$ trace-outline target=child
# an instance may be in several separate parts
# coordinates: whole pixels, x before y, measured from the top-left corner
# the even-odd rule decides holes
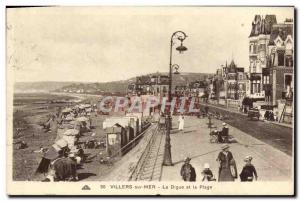
[[[192,182],[196,181],[196,173],[194,168],[190,163],[191,158],[187,157],[184,159],[184,163],[181,168],[180,174],[182,177],[184,181]]]
[[[247,156],[244,160],[246,163],[240,175],[240,178],[242,182],[252,182],[253,180],[253,175],[255,178],[256,181],[257,179],[257,173],[255,168],[251,163],[251,162],[253,158],[251,156]]]
[[[204,165],[204,169],[201,174],[203,175],[203,177],[202,181],[215,181],[215,179],[214,179],[212,171],[211,172],[210,167],[208,163],[205,163]]]

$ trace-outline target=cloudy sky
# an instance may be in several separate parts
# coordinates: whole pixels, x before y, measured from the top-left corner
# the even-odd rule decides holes
[[[142,74],[154,72],[168,72],[170,40],[172,33],[178,30],[184,31],[188,36],[183,44],[189,49],[183,55],[174,50],[173,63],[179,64],[181,72],[203,72],[212,73],[223,64],[233,58],[238,66],[245,67],[247,71],[249,65],[248,56],[248,38],[251,28],[251,24],[255,14],[265,15],[270,14],[276,14],[278,22],[283,22],[285,18],[293,18],[293,8],[269,8],[265,7],[255,8],[237,7],[233,8],[205,7],[160,7],[150,8],[142,7],[138,8],[72,7],[59,7],[55,8],[23,8],[7,10],[7,64],[8,72],[12,72],[14,81],[75,81],[102,82],[127,79]],[[176,42],[175,47],[181,44]]]

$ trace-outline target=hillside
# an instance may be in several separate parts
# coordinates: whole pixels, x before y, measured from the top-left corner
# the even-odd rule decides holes
[[[135,82],[135,77],[127,80],[107,82],[102,83],[98,82],[89,83],[75,82],[33,82],[29,83],[25,82],[20,82],[15,84],[15,93],[24,92],[49,92],[53,91],[58,92],[83,93],[97,94],[110,93],[122,93],[120,94],[126,93],[128,84]],[[201,73],[182,73],[178,75],[173,75],[173,85],[181,85],[197,80],[203,80],[212,75],[213,74]],[[167,75],[167,73],[159,73],[162,74]],[[155,74],[157,73],[152,73]]]
[[[14,93],[31,93],[48,92],[53,91],[61,88],[65,86],[67,86],[71,84],[75,84],[75,82],[61,82],[49,81],[45,81],[43,82],[16,82],[14,85]]]

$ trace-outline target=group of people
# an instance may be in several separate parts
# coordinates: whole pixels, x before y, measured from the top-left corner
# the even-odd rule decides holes
[[[45,125],[51,124],[51,120],[57,122],[57,138],[52,146],[48,148],[40,147],[40,150],[33,151],[36,153],[42,153],[43,157],[41,162],[36,172],[41,173],[47,174],[47,175],[44,181],[78,181],[77,173],[77,169],[86,161],[87,157],[85,153],[83,148],[87,149],[92,148],[98,148],[103,145],[103,141],[102,143],[94,139],[95,133],[92,133],[91,138],[87,139],[86,142],[79,142],[79,137],[81,137],[83,132],[89,132],[91,129],[91,112],[95,111],[93,107],[89,104],[80,104],[75,106],[71,108],[64,108],[62,111],[60,108],[56,114],[51,116]],[[80,145],[83,144],[83,147]]]
[[[161,113],[159,119],[157,120],[159,128],[161,129],[167,126],[167,122],[166,120],[167,118],[165,114],[163,113]],[[185,118],[183,114],[180,114],[178,117],[178,129],[179,131],[183,131],[184,130],[184,126]]]
[[[48,169],[46,178],[41,182],[65,181],[78,181],[79,179],[77,174],[77,170],[78,168],[81,164],[81,162],[84,157],[84,151],[80,148],[76,154],[72,152],[67,151],[67,152],[62,150],[58,152],[58,157],[51,161],[49,165],[49,169],[47,168]]]
[[[267,110],[264,115],[264,119],[270,121],[275,121],[275,117],[276,118],[273,112],[274,111],[269,111]]]
[[[220,182],[233,181],[238,178],[237,167],[233,155],[229,150],[230,146],[226,144],[222,146],[222,151],[218,153],[217,161],[219,166],[218,171],[218,181]],[[251,156],[247,156],[244,160],[245,164],[239,176],[242,182],[252,182],[253,180],[257,180],[257,173],[255,168],[253,164],[251,163],[253,158]],[[194,167],[190,164],[191,158],[187,157],[184,161],[184,163],[181,168],[180,173],[181,176],[184,181],[196,181],[196,172]],[[212,171],[209,164],[205,163],[202,171],[201,172],[202,177],[200,181],[216,181]]]

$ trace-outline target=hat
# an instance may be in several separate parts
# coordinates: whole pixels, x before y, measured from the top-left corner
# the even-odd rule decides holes
[[[246,156],[244,160],[246,162],[247,161],[251,161],[253,159],[252,156]]]
[[[224,122],[224,123],[221,124],[224,126],[228,125]]]
[[[205,163],[204,166],[205,169],[209,169],[210,167],[211,166],[207,163]]]
[[[187,156],[184,160],[186,163],[186,161],[190,161],[192,159],[188,157]]]
[[[231,147],[227,144],[224,145],[220,148],[223,150],[230,148],[228,147]]]

